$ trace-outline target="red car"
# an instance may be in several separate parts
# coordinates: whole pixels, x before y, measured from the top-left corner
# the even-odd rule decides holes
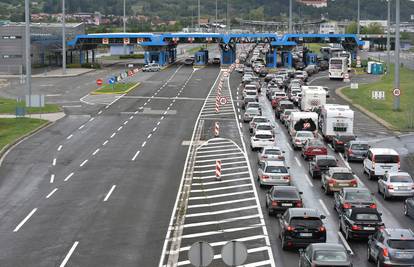
[[[319,155],[327,155],[328,153],[327,148],[320,140],[316,139],[308,139],[302,148],[302,156],[303,156],[305,160],[311,159],[316,156]]]
[[[283,100],[287,99],[287,96],[285,92],[281,91],[275,91],[272,96],[272,99],[271,104],[273,109],[275,109],[280,101]]]

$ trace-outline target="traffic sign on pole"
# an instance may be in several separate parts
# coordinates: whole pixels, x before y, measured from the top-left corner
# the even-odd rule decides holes
[[[194,243],[190,248],[188,252],[188,258],[191,264],[197,267],[204,267],[210,265],[212,261],[214,256],[214,252],[210,244],[206,242],[202,241],[201,241]]]
[[[98,86],[102,86],[103,82],[103,80],[102,79],[98,79],[97,78],[96,83]]]
[[[227,98],[225,97],[220,97],[219,101],[220,105],[224,105],[227,104]]]
[[[393,95],[397,97],[401,95],[401,90],[399,88],[395,88],[393,91]]]
[[[245,245],[242,242],[233,240],[234,241],[229,241],[228,243],[223,246],[221,254],[223,260],[226,265],[231,266],[239,266],[244,264],[247,258],[247,249]]]

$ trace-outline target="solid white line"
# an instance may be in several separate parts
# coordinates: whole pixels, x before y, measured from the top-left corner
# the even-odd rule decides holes
[[[84,128],[85,126],[85,124],[81,125],[78,129],[80,130]]]
[[[240,151],[239,148],[235,147],[231,147],[233,148],[221,149],[217,149],[205,151],[197,151],[197,155],[200,154],[206,154],[210,153],[214,155],[215,152],[233,151],[238,150],[236,151]]]
[[[151,132],[147,137],[147,139],[150,139],[152,135]]]
[[[101,150],[99,148],[95,150],[92,155],[94,156]]]
[[[253,197],[249,197],[251,198],[238,199],[226,201],[203,204],[188,205],[187,207],[188,209],[193,208],[197,208],[208,207],[224,205],[229,204],[236,203],[253,200],[256,199]]]
[[[82,167],[89,161],[87,159],[83,161],[80,165],[80,167]]]
[[[319,199],[319,201],[321,205],[324,210],[324,211],[326,214],[326,216],[330,216],[330,213],[327,207],[322,199]]]
[[[60,267],[64,267],[67,263],[69,260],[71,256],[75,250],[79,243],[78,241],[75,241],[68,253],[65,257],[61,264],[60,263]]]
[[[298,166],[302,167],[302,165],[299,159],[295,156],[295,160],[298,165]]]
[[[234,188],[247,187],[252,186],[252,184],[239,184],[241,185],[226,186],[222,187],[212,188],[197,189],[191,190],[191,192],[196,193],[202,192],[206,192],[217,191],[230,189]]]
[[[58,151],[62,151],[60,150],[64,147],[61,145],[60,144],[57,150]]]
[[[113,134],[109,137],[112,138],[116,135],[116,132],[112,133]]]
[[[132,158],[131,160],[134,161],[135,161],[135,160],[139,154],[140,153],[139,149]]]
[[[46,199],[50,198],[58,189],[59,188],[56,188],[52,190],[46,197]]]
[[[143,147],[146,145],[146,141],[145,140],[142,144],[142,148]]]
[[[19,230],[30,218],[37,210],[37,208],[34,208],[23,220],[19,223],[13,231],[14,232],[20,231]]]
[[[106,202],[107,201],[114,190],[116,186],[117,185],[112,185],[111,189],[109,191],[103,201]]]
[[[55,178],[55,174],[51,174],[50,181],[50,183],[53,183]]]
[[[64,180],[64,181],[68,181],[74,174],[73,172],[69,174]]]
[[[118,131],[122,130],[123,126],[121,126],[116,130]]]
[[[56,164],[56,160],[58,159],[54,158],[52,162],[52,165],[55,166]]]
[[[101,145],[105,146],[108,142],[108,140],[107,140]]]
[[[351,167],[349,163],[345,160],[342,154],[343,153],[339,153],[340,158],[341,158],[345,165],[348,169],[351,169]]]
[[[340,231],[338,231],[338,236],[339,236],[342,243],[345,247],[347,251],[348,250],[350,253],[350,255],[354,255],[354,254],[351,248],[346,240]]]
[[[73,134],[69,135],[66,139],[68,140],[72,138],[73,136]]]
[[[238,157],[222,158],[217,158],[222,161],[227,160],[239,159],[241,158],[245,159],[245,157],[243,156],[236,156]],[[210,162],[214,161],[214,162],[218,159],[209,159],[207,160],[197,160],[195,161],[196,165],[198,163]]]
[[[231,193],[220,194],[210,195],[206,195],[198,197],[189,197],[189,200],[206,199],[208,199],[217,198],[230,196],[243,194],[252,193],[255,191],[251,190],[245,190],[247,191],[243,191]]]

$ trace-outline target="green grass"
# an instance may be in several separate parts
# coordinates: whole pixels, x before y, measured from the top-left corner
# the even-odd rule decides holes
[[[392,95],[394,76],[394,66],[391,66],[391,71],[389,76],[385,75],[382,77],[380,81],[373,83],[359,86],[359,89],[353,89],[347,88],[342,91],[345,95],[351,99],[354,103],[358,104],[372,112],[392,125],[399,130],[410,130],[414,129],[414,107],[413,103],[414,95],[414,71],[406,68],[401,68],[400,77],[401,84],[400,86],[402,93],[400,98],[401,102],[401,108],[398,112],[393,110],[393,95]],[[385,91],[385,100],[373,100],[371,96],[373,90],[380,91]]]
[[[103,85],[95,91],[92,93],[99,94],[105,93],[122,94],[128,92],[131,88],[137,85],[137,83],[116,83],[113,85],[105,84]]]
[[[196,46],[198,47],[193,47],[188,49],[187,52],[191,54],[195,54],[197,52],[201,49],[206,49],[205,46]]]
[[[48,122],[40,119],[22,118],[0,118],[0,150],[7,145],[11,143],[20,137]]]
[[[321,54],[320,49],[321,47],[326,46],[326,44],[314,43],[308,43],[310,44],[306,44],[306,45],[312,52],[320,55]]]
[[[0,99],[0,114],[15,114],[16,109],[17,105],[19,107],[24,107],[25,105],[25,101],[19,102],[13,99],[1,98]],[[58,112],[60,111],[60,107],[58,105],[54,104],[45,104],[45,107],[41,108],[28,108],[26,109],[26,113],[34,114],[39,113],[51,113]]]

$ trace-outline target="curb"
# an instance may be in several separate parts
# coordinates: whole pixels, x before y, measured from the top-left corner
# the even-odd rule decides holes
[[[400,134],[400,132],[392,125],[368,110],[361,106],[357,104],[353,103],[353,101],[342,93],[342,90],[349,87],[350,86],[343,86],[341,87],[336,89],[335,92],[338,96],[344,100],[349,103],[363,113],[383,126],[394,133],[395,135]]]
[[[137,83],[129,88],[125,91],[120,92],[122,91],[106,92],[100,92],[94,91],[89,94],[91,95],[109,95],[118,94],[116,95],[126,94],[137,87],[141,85],[141,82],[137,82]]]

